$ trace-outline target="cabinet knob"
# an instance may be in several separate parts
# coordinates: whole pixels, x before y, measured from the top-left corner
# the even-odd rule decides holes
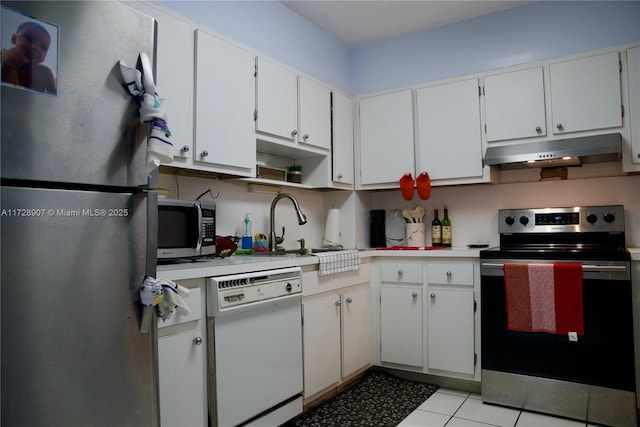
[[[449,278],[449,281],[452,277],[452,273],[451,271],[447,271],[446,274],[448,280]]]
[[[558,123],[556,126],[557,129],[561,131],[565,128],[564,127],[561,123]]]
[[[435,293],[431,293],[430,296],[431,299],[434,300],[436,299],[436,295]]]
[[[351,297],[347,297],[349,298],[346,298],[346,302],[350,304],[353,301]]]
[[[181,151],[185,153],[188,152],[189,152],[190,148],[188,145],[186,145],[182,147]]]
[[[418,294],[417,292],[413,292],[412,294],[412,298],[415,299],[417,298]]]
[[[340,172],[337,176],[338,179],[342,179],[343,178],[343,174],[341,173]],[[639,156],[640,158],[640,155]]]
[[[297,133],[297,129],[296,131],[295,129],[291,131],[291,136],[294,137],[296,136],[298,132]]]
[[[205,150],[201,152],[201,157],[207,157],[209,154],[207,150]]]
[[[303,136],[303,140],[306,141],[310,138],[310,135],[307,133],[306,132]]]
[[[339,300],[335,302],[335,304],[338,308],[339,307],[342,305],[340,300]]]
[[[403,270],[398,270],[397,272],[398,276],[402,276],[403,274]]]
[[[540,134],[541,132],[542,134],[542,128],[539,126],[538,125],[535,129],[536,133]]]
[[[201,345],[202,343],[202,338],[200,337],[196,337],[195,339],[194,337],[193,343],[196,345]]]

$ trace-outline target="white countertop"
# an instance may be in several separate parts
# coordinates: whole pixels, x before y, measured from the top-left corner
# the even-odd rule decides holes
[[[173,264],[157,265],[158,277],[174,280],[182,280],[267,270],[297,266],[301,267],[319,264],[318,257],[311,255],[305,256],[287,255],[269,256],[233,255],[230,257]],[[479,258],[480,249],[469,249],[465,247],[455,247],[451,249],[431,250],[399,250],[369,249],[360,251],[361,258],[382,257],[427,258]],[[640,261],[640,248],[628,248],[632,261]]]
[[[173,280],[183,280],[196,278],[217,276],[267,270],[297,266],[301,267],[319,264],[318,257],[311,255],[302,256],[290,255],[280,255],[274,256],[260,255],[256,256],[246,255],[233,255],[229,257],[171,264],[162,264],[157,266],[157,277]],[[360,250],[360,258],[381,257],[441,258],[451,257],[472,258],[479,258],[480,249],[469,249],[465,247],[448,249],[432,250]]]

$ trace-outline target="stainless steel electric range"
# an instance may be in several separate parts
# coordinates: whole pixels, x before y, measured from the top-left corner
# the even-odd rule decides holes
[[[624,206],[607,206],[530,209],[507,209],[498,211],[500,247],[481,251],[481,286],[482,400],[486,402],[614,426],[636,426],[636,396],[631,289],[630,255],[625,246]]]

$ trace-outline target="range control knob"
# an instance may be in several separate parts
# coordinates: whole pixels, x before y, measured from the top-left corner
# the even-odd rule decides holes
[[[292,287],[291,283],[287,283],[285,287],[285,289],[287,292],[291,292],[292,291]]]
[[[595,214],[591,213],[592,214],[587,215],[586,219],[588,223],[593,224],[596,222],[597,222],[597,216]]]
[[[514,224],[515,220],[512,216],[507,216],[505,219],[505,223],[508,225],[512,225]]]
[[[529,218],[526,216],[521,216],[519,220],[519,221],[521,224],[526,226],[529,222]]]
[[[606,223],[610,223],[614,222],[615,218],[615,216],[611,213],[606,213],[603,218]]]

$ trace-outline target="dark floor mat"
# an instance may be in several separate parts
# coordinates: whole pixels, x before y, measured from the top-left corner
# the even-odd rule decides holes
[[[402,379],[383,371],[375,371],[366,375],[361,381],[286,424],[285,427],[311,427],[330,426],[334,427],[363,426],[371,427],[396,426],[438,389],[437,385]]]

